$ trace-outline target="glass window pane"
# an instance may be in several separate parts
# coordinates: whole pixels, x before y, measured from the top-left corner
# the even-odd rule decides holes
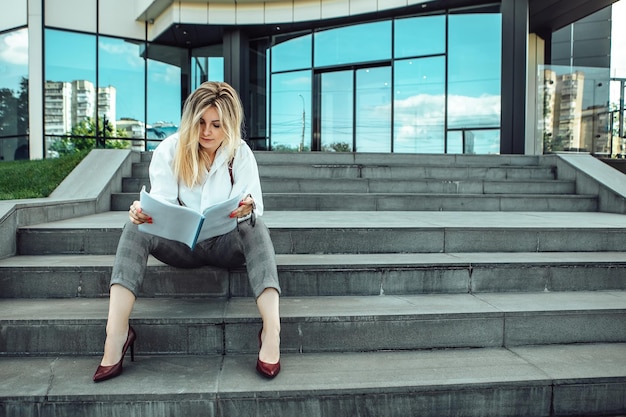
[[[447,154],[463,154],[463,132],[459,130],[460,131],[449,131],[447,138]]]
[[[26,28],[5,33],[0,35],[0,161],[7,161],[21,159],[28,159],[28,33]]]
[[[188,51],[177,48],[158,45],[150,45],[148,51],[148,78],[147,119],[146,134],[148,139],[154,139],[154,141],[148,141],[147,149],[152,150],[157,146],[159,141],[176,132],[180,121],[182,105],[181,90],[181,70],[180,65]]]
[[[468,137],[466,134],[465,147],[466,153],[485,154],[500,154],[500,144],[501,134],[500,129],[486,129],[484,130],[474,130],[469,132],[473,135]]]
[[[448,142],[447,153],[452,154],[498,154],[500,150],[500,129],[483,129],[477,130],[463,129],[448,132]]]
[[[250,80],[249,97],[250,113],[247,117],[246,122],[248,143],[253,150],[269,150],[267,127],[268,116],[269,76],[269,65],[267,57],[269,56],[269,38],[263,38],[250,42],[249,66],[250,70]]]
[[[142,53],[145,45],[118,39],[100,36],[99,41],[99,76],[98,99],[98,111],[99,123],[105,123],[112,127],[112,137],[144,139],[145,131],[145,63]],[[136,141],[135,145],[138,149],[143,150],[143,142]],[[123,147],[123,143],[117,142],[118,147]],[[107,145],[114,145],[111,141],[107,140]]]
[[[356,71],[356,150],[360,152],[391,152],[391,67],[380,67],[378,68],[361,69]]]
[[[287,151],[310,150],[310,129],[311,125],[310,120],[311,87],[312,83],[311,70],[271,75],[271,113],[270,117],[271,123],[271,148],[275,151]]]
[[[395,20],[394,54],[395,58],[411,57],[428,55],[441,54],[445,53],[445,16],[428,16],[424,17],[415,17]]]
[[[210,81],[224,81],[224,57],[192,57],[191,69],[192,75],[192,90],[197,89],[203,82]]]
[[[573,152],[591,152],[595,154],[609,154],[615,151],[619,152],[618,139],[611,143],[611,130],[618,131],[619,120],[615,117],[613,123],[610,119],[618,114],[611,112],[611,106],[619,107],[618,103],[611,104],[610,75],[608,68],[573,67],[569,66],[540,66],[540,92],[538,100],[539,136],[543,138],[544,152],[566,151]]]
[[[45,71],[47,80],[54,81],[63,81],[86,80],[95,85],[96,71],[96,39],[94,35],[85,34],[49,29],[45,29]]]
[[[480,127],[500,127],[501,81],[501,16],[496,14],[449,15],[449,44],[448,127],[457,128]]]
[[[315,56],[314,61],[316,67],[362,62],[391,59],[391,20],[369,23],[315,32],[314,44]]]
[[[192,83],[191,87],[192,91],[198,88],[204,81],[224,81],[224,69],[223,46],[220,44],[207,47],[193,49],[192,53],[191,64]]]
[[[394,152],[425,153],[444,153],[445,121],[445,57],[431,57],[418,59],[400,60],[394,63],[395,94],[394,99]]]
[[[282,41],[278,39],[276,44],[271,48],[271,58],[272,72],[311,68],[312,44],[312,34],[305,35]]]
[[[45,29],[45,71],[46,79],[44,104],[45,108],[44,119],[44,126],[46,137],[46,156],[56,156],[76,150],[89,149],[95,146],[95,139],[87,139],[83,137],[95,137],[96,87],[96,37],[92,35],[49,29]],[[61,135],[74,135],[78,138],[61,137]]]
[[[321,74],[321,126],[320,130],[321,136],[321,147],[322,151],[353,151],[353,145],[353,70],[348,70]]]

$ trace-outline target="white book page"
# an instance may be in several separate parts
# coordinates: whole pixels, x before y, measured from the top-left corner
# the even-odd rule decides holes
[[[236,196],[227,200],[209,207],[204,212],[204,222],[200,231],[198,239],[199,242],[213,237],[225,234],[236,228],[238,219],[229,217],[230,213],[237,208],[242,198],[241,196]]]
[[[193,248],[197,239],[198,233],[203,221],[203,215],[189,208],[167,202],[156,198],[152,196],[143,189],[140,194],[140,199],[142,212],[152,217],[152,224],[144,223],[139,225],[140,231],[184,243],[191,248]]]

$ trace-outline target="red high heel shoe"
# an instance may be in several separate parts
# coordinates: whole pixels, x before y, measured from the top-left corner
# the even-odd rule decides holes
[[[256,370],[262,375],[267,378],[273,378],[277,376],[280,371],[280,359],[276,364],[271,364],[261,361],[258,357],[257,361]],[[261,334],[262,336],[262,329],[258,332],[259,344],[259,350],[261,349],[262,343]]]
[[[129,328],[128,335],[125,343],[123,347],[121,360],[114,365],[106,366],[99,365],[93,377],[93,382],[99,382],[107,380],[118,376],[122,373],[123,369],[122,364],[123,364],[123,360],[128,348],[130,347],[131,357],[131,361],[134,361],[134,343],[136,339],[136,334],[133,328],[130,325]]]

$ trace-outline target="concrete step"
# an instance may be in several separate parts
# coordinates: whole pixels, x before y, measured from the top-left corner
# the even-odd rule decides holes
[[[462,194],[576,194],[576,186],[574,181],[558,180],[530,180],[526,181],[506,180],[499,181],[475,180],[460,180],[456,181],[435,179],[415,180],[392,180],[359,178],[326,180],[322,179],[292,178],[261,178],[261,184],[264,193],[409,193]],[[129,178],[122,179],[122,193],[139,193],[144,185],[149,192],[150,186],[149,178]]]
[[[547,253],[487,253],[327,255],[277,255],[278,270],[283,296],[301,297],[333,295],[338,296],[481,293],[486,292],[541,292],[626,290],[626,252]],[[17,256],[0,260],[0,298],[85,298],[108,297],[110,275],[115,255],[50,255],[46,256]],[[226,270],[213,267],[182,269],[170,267],[151,257],[140,297],[169,297],[222,298],[251,296],[245,268]]]
[[[298,153],[294,152],[254,151],[255,158],[260,165],[283,164],[287,161],[297,164],[322,164],[331,165],[335,164],[350,165],[377,165],[381,166],[412,165],[440,166],[445,165],[481,166],[534,166],[543,164],[544,157],[535,155],[480,155],[458,154],[429,154],[381,153],[363,153],[311,152]],[[152,158],[152,152],[141,152],[141,162],[150,162]]]
[[[587,343],[626,343],[626,291],[444,294],[388,296],[300,297],[281,297],[281,351],[286,353],[309,352],[345,352],[455,348],[509,347],[528,345]],[[143,337],[138,350],[143,354],[227,354],[254,353],[258,349],[256,336],[261,325],[254,298],[205,299],[139,298],[131,316],[131,323]],[[101,353],[108,307],[108,299],[13,299],[0,302],[0,351],[4,356],[37,355],[88,355]]]
[[[335,179],[331,181],[311,179],[284,179],[262,178],[262,188],[264,193],[410,193],[459,194],[576,194],[575,184],[573,181],[553,180],[532,180],[527,181],[505,180],[501,181],[473,180],[391,180],[369,179]],[[141,187],[135,190],[139,191]]]
[[[400,211],[392,212],[376,211],[299,211],[281,212],[265,212],[263,218],[270,230],[276,253],[282,254],[383,253],[448,253],[471,252],[626,252],[626,215],[606,213],[528,212],[452,212]],[[107,212],[99,214],[20,228],[17,237],[17,254],[24,255],[69,254],[111,254],[115,252],[123,224],[127,221],[127,212]]]
[[[466,166],[382,166],[338,165],[317,165],[309,166],[284,164],[286,165],[259,165],[259,173],[262,178],[315,178],[324,179],[347,178],[390,179],[430,179],[453,180],[475,179],[498,180],[523,180],[533,179],[542,180],[555,179],[555,172],[553,167],[547,166],[523,166],[519,167],[491,166],[482,167]]]
[[[341,195],[326,193],[264,193],[264,202],[269,210],[283,211],[304,210],[323,211],[344,210],[381,211],[485,211],[553,211],[558,212],[597,211],[598,205],[597,196],[589,195],[511,195],[505,194],[495,195],[473,194],[462,195],[438,194],[409,194],[371,193],[367,194],[347,193]]]
[[[562,195],[484,194],[431,194],[387,193],[341,193],[291,193],[264,193],[264,203],[267,210],[284,211],[302,210],[311,211],[340,211],[345,209],[364,211],[405,211],[409,210],[428,211],[518,211],[522,210],[543,211],[598,211],[598,197],[593,195]],[[111,196],[111,210],[118,211],[127,211],[132,202],[139,199],[139,193],[116,193]]]
[[[298,164],[312,164],[331,165],[335,164],[346,165],[371,165],[386,166],[409,165],[416,166],[420,165],[429,166],[453,165],[472,166],[534,166],[542,164],[544,158],[540,156],[522,155],[473,155],[451,154],[423,154],[383,153],[347,153],[325,152],[313,152],[291,153],[254,151],[255,157],[259,165],[269,165],[282,164],[286,162]]]
[[[555,180],[555,168],[551,166],[432,166],[397,165],[386,166],[366,165],[320,164],[309,165],[303,164],[286,164],[259,165],[259,174],[262,179],[268,178],[317,179],[357,179],[355,178],[398,180],[422,179],[457,180],[477,179],[492,180]],[[133,163],[131,176],[137,178],[147,178],[149,163],[145,162]]]
[[[120,415],[165,417],[174,416],[244,416],[267,415],[289,417],[304,415],[313,417],[394,416],[417,415],[427,417],[455,416],[486,417],[593,415],[615,415],[626,412],[626,344],[585,344],[502,348],[354,353],[326,353],[284,354],[281,359],[282,371],[272,382],[265,380],[254,372],[256,355],[138,356],[135,362],[124,361],[124,374],[112,381],[95,384],[90,380],[100,359],[96,356],[0,358],[3,376],[0,380],[0,412],[7,416],[28,416],[93,417]],[[137,343],[139,347],[146,335],[139,333]]]

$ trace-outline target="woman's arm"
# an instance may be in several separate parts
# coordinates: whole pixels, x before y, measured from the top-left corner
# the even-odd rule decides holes
[[[246,196],[242,201],[246,207],[241,210],[241,206],[238,210],[246,215],[250,213],[253,208],[257,215],[262,215],[264,210],[263,200],[257,163],[252,151],[244,141],[242,143],[237,152],[233,162],[233,179],[234,179],[232,195],[240,194]],[[235,216],[239,218],[244,216]]]
[[[171,166],[172,155],[171,148],[172,142],[176,143],[171,139],[165,139],[157,148],[153,153],[149,169],[150,183],[151,187],[150,194],[154,195],[162,199],[170,202],[176,204],[178,197],[178,184],[174,176]],[[152,223],[152,219],[148,213],[144,213],[141,206],[140,201],[136,200],[131,205],[129,209],[129,220],[135,224]]]
[[[175,137],[169,137],[159,144],[159,146],[153,151],[152,158],[149,169],[150,181],[151,187],[150,194],[156,197],[174,204],[178,204],[179,191],[178,188],[178,181],[175,176],[172,168],[172,164],[177,141]]]

